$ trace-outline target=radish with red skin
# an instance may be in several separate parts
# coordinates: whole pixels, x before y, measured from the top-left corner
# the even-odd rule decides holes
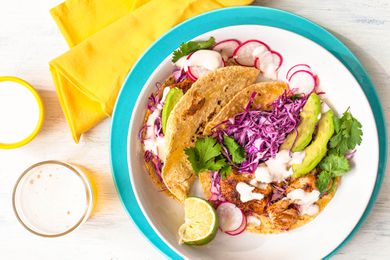
[[[236,231],[241,228],[242,224],[245,219],[245,216],[241,210],[235,204],[228,202],[223,202],[217,207],[216,211],[218,216],[219,224],[220,229],[224,232],[232,232]]]
[[[233,39],[229,39],[221,41],[214,45],[212,49],[221,53],[222,57],[224,57],[224,61],[227,61],[228,59],[233,57],[233,54],[237,47],[241,44],[239,40]]]
[[[260,55],[260,56],[256,57],[254,63],[254,67],[262,71],[264,77],[275,80],[277,79],[277,72],[281,64],[282,60],[281,56],[279,53],[272,51],[265,51],[265,52]]]
[[[259,57],[256,57],[254,63],[254,67],[260,70],[260,61]]]
[[[305,70],[312,73],[311,67],[309,65],[305,64],[297,64],[293,66],[287,71],[286,75],[286,79],[289,80],[290,80],[292,74],[296,71],[301,70]]]
[[[272,55],[274,60],[275,63],[276,61],[277,66],[277,70],[279,69],[283,62],[283,58],[281,54],[275,51],[271,50]]]
[[[240,227],[233,231],[226,231],[225,233],[229,235],[234,236],[238,235],[245,231],[245,230],[247,226],[247,219],[244,213],[242,213],[243,215],[243,219],[241,224]]]
[[[268,45],[261,41],[257,40],[249,40],[242,43],[242,44],[237,47],[233,54],[233,57],[236,63],[243,66],[253,66],[255,58],[256,58],[253,53],[254,50],[258,47],[263,46],[269,51],[270,49]]]
[[[211,71],[209,70],[199,66],[191,66],[189,67],[188,68],[187,73],[191,79],[195,81],[200,77]]]
[[[197,80],[191,73],[187,71],[186,74],[187,78],[191,79],[192,81],[196,81]]]
[[[271,68],[272,71],[276,71],[276,69],[278,65],[276,64],[275,64],[272,53],[268,51],[264,53],[259,57],[258,57],[260,62],[259,67],[262,72],[268,71],[267,70],[271,67],[270,66],[275,68]]]
[[[317,78],[312,72],[305,70],[298,70],[293,73],[290,77],[289,83],[290,89],[297,89],[298,93],[302,93],[306,95],[307,95],[311,93],[316,90],[315,89],[317,85]]]

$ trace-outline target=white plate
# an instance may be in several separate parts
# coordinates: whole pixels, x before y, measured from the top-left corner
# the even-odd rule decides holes
[[[217,41],[230,38],[236,38],[242,41],[250,39],[258,39],[265,42],[273,49],[282,54],[284,61],[279,73],[279,79],[284,81],[287,70],[292,66],[299,63],[305,63],[310,65],[320,78],[320,89],[326,92],[326,98],[338,113],[343,113],[349,106],[352,113],[363,125],[363,140],[355,156],[353,169],[343,178],[335,196],[321,214],[312,221],[301,228],[283,234],[273,235],[265,235],[253,234],[246,232],[238,236],[232,237],[219,232],[214,240],[207,245],[199,247],[182,246],[178,244],[177,231],[183,220],[183,206],[161,194],[152,183],[144,166],[142,148],[138,138],[138,132],[142,125],[147,98],[155,89],[155,83],[164,81],[173,69],[169,56],[164,60],[151,76],[140,94],[132,114],[129,131],[129,149],[128,158],[131,182],[138,202],[144,214],[155,230],[170,247],[184,257],[208,259],[215,258],[233,259],[235,258],[258,259],[260,255],[262,259],[317,259],[325,256],[337,247],[348,235],[358,222],[364,211],[370,198],[375,183],[378,167],[378,137],[372,110],[363,92],[355,79],[342,63],[326,50],[317,44],[297,34],[284,30],[272,27],[256,25],[242,25],[213,30],[194,39],[207,39],[211,36],[215,37]]]

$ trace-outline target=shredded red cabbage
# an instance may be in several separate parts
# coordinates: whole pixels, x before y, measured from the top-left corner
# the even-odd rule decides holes
[[[284,197],[286,196],[286,191],[287,187],[288,186],[284,185],[281,187],[274,184],[271,184],[272,190],[272,192],[270,197],[269,204],[272,204],[278,201]]]
[[[186,78],[186,74],[182,69],[178,68],[177,68],[173,71],[172,75],[174,76],[175,80],[176,83],[180,83],[181,82]]]
[[[153,165],[154,169],[160,180],[164,185],[164,183],[161,175],[163,164],[163,163],[160,158],[156,155],[155,155],[150,151],[146,150],[144,154],[144,158],[146,162],[151,162]]]
[[[225,199],[222,194],[221,191],[221,187],[220,183],[221,179],[220,174],[217,172],[210,172],[211,186],[210,188],[211,196],[209,199],[209,203],[210,201],[216,208],[221,202],[225,201]]]
[[[163,137],[164,135],[162,127],[162,118],[160,113],[160,116],[155,119],[154,124],[154,130],[156,137],[158,136]]]
[[[155,138],[164,136],[162,128],[162,123],[161,112],[163,105],[161,101],[162,97],[161,85],[160,83],[156,83],[157,90],[148,97],[147,108],[152,114],[157,109],[161,110],[153,123],[153,126],[147,124],[147,119],[144,124],[140,130],[138,136],[143,145],[145,139],[151,138],[145,135],[149,127],[153,127],[153,134]],[[151,162],[156,173],[163,184],[163,180],[161,176],[161,173],[163,165],[162,161],[157,154],[153,154],[153,152],[147,149],[144,154],[144,158],[146,162]]]
[[[160,83],[156,83],[157,90],[154,92],[148,97],[147,108],[151,112],[153,112],[155,110],[161,99],[160,90],[161,85]]]
[[[244,112],[240,113],[216,126],[213,130],[213,134],[223,146],[223,136],[227,135],[235,139],[246,150],[246,160],[242,164],[234,167],[241,173],[253,173],[256,169],[259,163],[263,162],[276,155],[280,146],[284,141],[288,134],[296,128],[300,121],[300,112],[308,97],[304,97],[297,99],[293,99],[285,93],[272,103],[270,112],[258,109],[250,109],[256,94],[254,91],[246,107]],[[227,153],[226,148],[222,152]]]

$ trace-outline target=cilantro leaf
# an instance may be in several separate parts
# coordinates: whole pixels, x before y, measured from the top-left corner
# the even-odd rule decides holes
[[[203,163],[205,163],[221,154],[221,146],[214,138],[210,137],[207,137],[203,139],[198,139],[195,144],[195,147],[198,152],[201,159]]]
[[[225,135],[224,138],[224,144],[227,148],[229,152],[232,157],[232,162],[238,164],[244,162],[246,158],[246,153],[243,147],[237,143],[234,139],[230,137]]]
[[[354,148],[356,145],[361,143],[362,139],[363,132],[362,131],[362,126],[360,122],[355,119],[355,120],[352,121],[351,130],[350,134],[351,134],[348,145],[350,150],[354,149]]]
[[[214,37],[210,37],[207,41],[190,41],[186,43],[182,43],[179,48],[173,52],[172,61],[173,62],[177,62],[180,58],[185,56],[191,53],[201,49],[206,49],[211,48],[214,44],[215,46],[215,39]]]
[[[218,171],[224,167],[225,167],[227,163],[225,159],[221,156],[218,156],[215,161],[213,160],[207,161],[206,166],[205,164],[206,169],[213,171]]]
[[[317,187],[321,194],[323,194],[328,190],[330,182],[332,181],[332,175],[330,172],[326,171],[322,171],[319,175],[317,175],[316,183],[316,187]]]
[[[201,172],[202,168],[197,150],[194,148],[188,148],[184,150],[184,151],[187,156],[188,160],[189,160],[194,171],[197,173]]]
[[[335,134],[330,140],[329,145],[331,149],[329,152],[330,154],[343,155],[349,150],[353,150],[355,147],[361,143],[363,134],[362,130],[362,126],[360,122],[355,118],[352,115],[349,111],[349,108],[342,114],[344,115],[340,118],[335,117],[334,122],[335,130]]]
[[[227,164],[228,165],[226,165],[221,169],[219,173],[220,173],[220,175],[223,180],[226,179],[227,176],[232,172],[232,168],[231,166]]]
[[[225,176],[231,172],[231,168],[224,157],[222,155],[221,150],[221,146],[214,138],[210,137],[199,139],[195,142],[195,147],[186,148],[184,151],[188,158],[195,173],[199,174],[200,172],[209,170],[212,171],[220,171],[220,174]]]
[[[321,194],[324,194],[325,192],[332,191],[335,185],[334,181],[337,176],[341,176],[350,170],[350,165],[348,160],[342,154],[342,156],[335,154],[329,154],[320,162],[319,167],[322,171],[317,176],[316,185]],[[330,188],[329,186],[332,181],[332,185]]]
[[[334,155],[336,154],[331,154],[327,156],[320,162],[319,166],[322,170],[327,172],[331,174],[331,176],[335,177],[336,176],[341,176],[343,175],[350,170],[350,167],[349,162],[344,156]]]

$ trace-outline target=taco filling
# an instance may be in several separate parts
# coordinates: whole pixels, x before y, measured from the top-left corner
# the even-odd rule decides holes
[[[236,235],[246,230],[259,233],[280,233],[302,226],[320,213],[335,194],[342,177],[350,170],[352,158],[362,140],[362,126],[348,108],[340,117],[323,100],[326,93],[319,91],[319,78],[309,65],[297,64],[287,71],[286,80],[281,80],[278,73],[283,61],[282,56],[260,40],[249,40],[242,43],[232,38],[215,43],[213,36],[209,40],[184,43],[173,53],[174,71],[149,97],[143,127],[139,133],[144,149],[145,164],[154,183],[167,194],[180,202],[185,201],[195,180],[199,178],[203,191],[203,196],[216,210],[220,230],[230,235]]]

